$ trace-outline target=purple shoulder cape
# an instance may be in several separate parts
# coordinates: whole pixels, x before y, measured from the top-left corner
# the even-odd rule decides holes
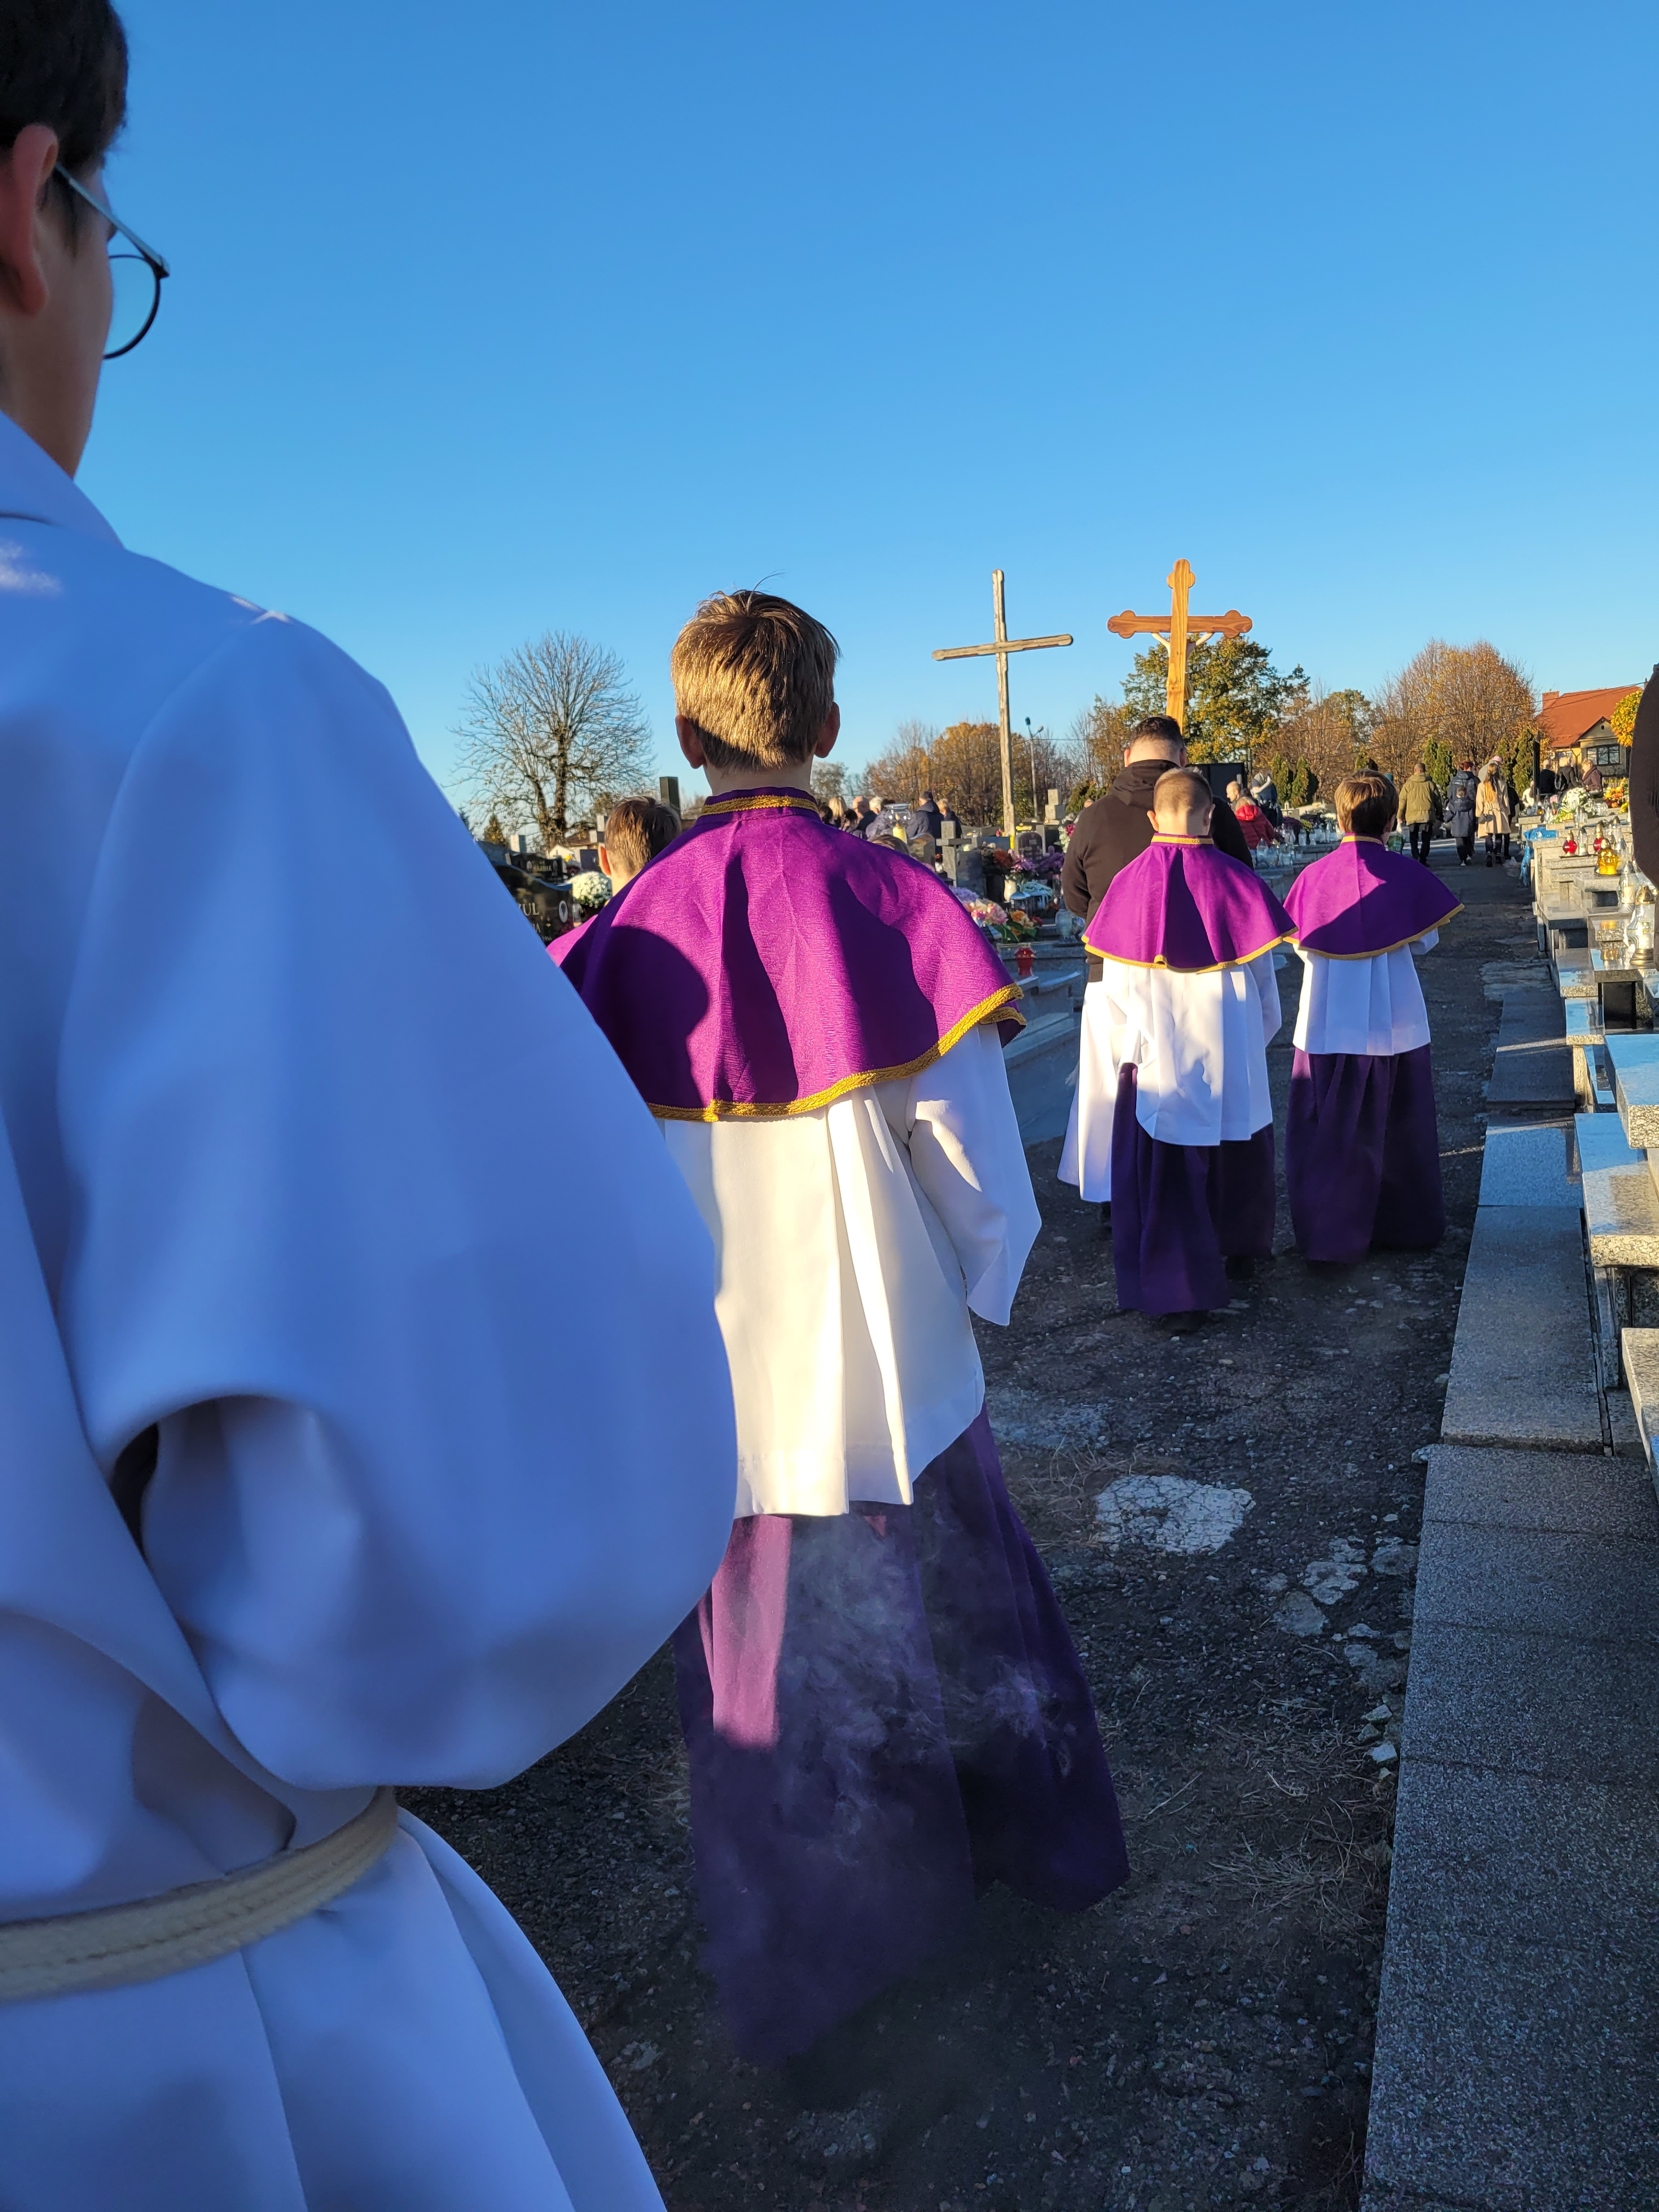
[[[1303,949],[1328,957],[1354,959],[1370,957],[1403,946],[1440,927],[1462,909],[1461,903],[1435,872],[1407,854],[1392,853],[1379,841],[1346,838],[1334,851],[1312,864],[1297,877],[1285,901]]]
[[[861,1088],[921,1071],[981,1021],[997,1019],[1006,1039],[1022,1025],[1018,988],[956,896],[921,862],[830,828],[800,792],[749,791],[708,801],[696,822],[648,864],[580,933],[558,942],[560,963],[658,1117],[707,1121],[804,1115]]]
[[[1116,875],[1084,935],[1084,944],[1098,957],[1134,965],[1195,973],[1241,964],[1294,936],[1294,928],[1285,908],[1249,867],[1216,849],[1207,840],[1160,836]]]

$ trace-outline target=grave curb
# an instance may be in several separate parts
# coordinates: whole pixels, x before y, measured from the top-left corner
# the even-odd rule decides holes
[[[1647,2212],[1659,2199],[1659,1498],[1637,1450],[1659,1427],[1659,1330],[1626,1334],[1630,1396],[1599,1374],[1592,1315],[1597,1286],[1582,1214],[1567,1204],[1578,1148],[1556,1157],[1541,1123],[1498,1126],[1470,1244],[1440,1443],[1429,1454],[1361,2212]],[[1619,1125],[1578,1132],[1591,1152],[1578,1192],[1603,1209]],[[1546,1203],[1521,1203],[1530,1176],[1547,1179]]]

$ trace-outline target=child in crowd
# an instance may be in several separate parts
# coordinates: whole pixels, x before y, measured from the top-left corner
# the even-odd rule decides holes
[[[1152,793],[1152,844],[1115,877],[1085,933],[1085,945],[1103,962],[1103,975],[1085,998],[1079,1097],[1113,1101],[1110,1121],[1100,1108],[1079,1126],[1060,1172],[1073,1169],[1085,1199],[1110,1199],[1119,1304],[1155,1315],[1188,1314],[1228,1304],[1227,1279],[1245,1278],[1272,1251],[1275,1208],[1273,1112],[1265,1053],[1281,1021],[1273,951],[1293,933],[1287,912],[1251,869],[1212,846],[1212,794],[1200,775],[1177,768],[1160,776]]]
[[[1384,841],[1395,817],[1395,793],[1380,775],[1355,775],[1339,784],[1334,799],[1343,842],[1300,875],[1286,899],[1304,967],[1286,1130],[1286,1176],[1292,1223],[1298,1247],[1312,1260],[1353,1262],[1373,1244],[1431,1247],[1443,1235],[1444,1218],[1427,1013],[1413,959],[1436,945],[1438,931],[1462,907],[1434,871],[1388,848]]]
[[[757,591],[710,599],[682,633],[672,659],[681,748],[713,793],[696,822],[586,930],[564,967],[652,1109],[716,1244],[719,1315],[737,1399],[740,1466],[733,1537],[712,1590],[676,1638],[676,1670],[690,1760],[694,1842],[711,1966],[738,2053],[770,2063],[792,2058],[963,1928],[977,1889],[997,1879],[1049,1906],[1082,1911],[1123,1881],[1127,1865],[1109,1777],[1081,1667],[1047,1576],[1003,1485],[969,1315],[1004,1324],[1039,1221],[1001,1056],[1019,993],[956,897],[918,860],[825,825],[811,794],[811,768],[836,742],[835,640],[799,607]]]
[[[599,848],[599,870],[611,882],[612,899],[681,833],[680,816],[665,803],[647,798],[632,798],[619,801],[610,810]],[[550,952],[562,967],[598,917],[595,914],[550,943]]]
[[[1256,850],[1279,843],[1279,835],[1263,805],[1236,779],[1228,785],[1227,799],[1249,848],[1253,861]]]
[[[599,849],[600,870],[611,882],[613,895],[639,874],[647,864],[681,833],[681,820],[675,810],[660,801],[644,797],[619,800],[609,811]]]

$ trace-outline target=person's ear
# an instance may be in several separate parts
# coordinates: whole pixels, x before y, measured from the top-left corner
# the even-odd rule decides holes
[[[46,304],[49,287],[40,257],[39,226],[47,181],[57,161],[58,143],[55,134],[43,124],[25,125],[10,149],[0,155],[0,303],[25,317],[38,314]]]
[[[698,726],[691,718],[678,714],[675,717],[675,727],[679,748],[689,766],[695,770],[707,767],[707,757]]]
[[[833,750],[838,738],[841,726],[841,715],[838,703],[832,703],[830,712],[822,726],[813,750],[813,757],[826,758]]]
[[[1154,810],[1147,809],[1147,819],[1157,828],[1157,817]]]
[[[598,848],[598,860],[599,872],[608,877],[611,873],[610,859],[607,847],[602,841]]]

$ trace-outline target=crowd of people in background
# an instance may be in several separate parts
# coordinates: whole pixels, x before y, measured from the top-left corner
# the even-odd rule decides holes
[[[832,795],[817,802],[821,818],[830,827],[907,850],[917,838],[930,837],[935,848],[944,842],[947,823],[958,839],[963,834],[962,820],[949,799],[941,801],[929,787],[920,791],[915,805],[903,812],[877,797],[860,793],[849,799]]]
[[[1451,836],[1460,866],[1474,866],[1476,842],[1483,843],[1486,866],[1500,866],[1510,859],[1515,817],[1524,801],[1500,755],[1478,765],[1472,757],[1461,761],[1441,787],[1421,759],[1398,786],[1399,822],[1412,855],[1426,865],[1435,837]],[[921,839],[924,857],[936,858],[949,830],[960,840],[964,826],[951,801],[924,787],[907,809],[866,794],[820,799],[819,815],[830,826],[900,850],[915,851]],[[1179,728],[1168,716],[1152,715],[1139,725],[1126,752],[1123,768],[1105,794],[1087,803],[1065,823],[1069,851],[1085,833],[1073,874],[1080,886],[1089,876],[1091,851],[1103,824],[1117,817],[1096,812],[1113,802],[1138,821],[1143,813],[1148,775],[1187,758]],[[1218,812],[1218,843],[1253,864],[1260,851],[1306,838],[1309,824],[1283,804],[1272,775],[1259,769],[1248,777],[1230,780]],[[1525,804],[1549,800],[1580,782],[1587,791],[1600,792],[1601,773],[1593,762],[1583,768],[1541,769],[1524,795]]]

